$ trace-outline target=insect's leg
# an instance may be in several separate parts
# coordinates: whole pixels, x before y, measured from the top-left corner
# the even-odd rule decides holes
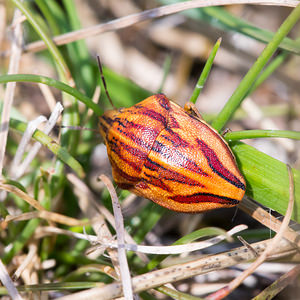
[[[223,137],[229,132],[231,132],[231,129],[230,128],[226,128],[222,131],[221,136]]]
[[[202,116],[196,107],[196,105],[195,104],[191,102],[187,102],[184,107],[184,110],[190,114],[196,116],[200,119],[203,120],[203,117]]]

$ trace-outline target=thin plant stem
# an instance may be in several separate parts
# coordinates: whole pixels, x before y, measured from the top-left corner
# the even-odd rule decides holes
[[[219,38],[215,44],[206,62],[202,72],[197,83],[195,87],[192,95],[189,101],[195,104],[198,98],[198,97],[202,90],[207,79],[213,64],[214,59],[219,48],[221,43],[222,38]]]
[[[243,139],[264,138],[270,137],[279,138],[287,138],[291,139],[300,140],[300,132],[298,131],[277,130],[244,130],[246,131],[242,131],[230,132],[226,133],[224,137],[227,141],[234,141]]]
[[[212,125],[217,131],[221,131],[225,125],[232,117],[234,113],[240,105],[245,96],[259,75],[262,70],[265,66],[280,44],[283,39],[289,32],[293,27],[300,17],[300,5],[298,5],[291,13],[283,23],[275,34],[272,39],[263,51],[254,64],[250,69],[241,82],[237,88],[224,107],[212,124]]]

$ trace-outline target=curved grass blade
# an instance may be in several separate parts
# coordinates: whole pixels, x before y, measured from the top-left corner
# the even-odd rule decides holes
[[[68,94],[73,96],[78,100],[82,102],[88,107],[93,110],[96,115],[99,116],[103,114],[103,112],[101,108],[88,97],[83,94],[76,89],[75,89],[68,85],[62,82],[46,76],[37,75],[29,74],[15,74],[11,75],[6,75],[0,76],[0,83],[15,82],[30,82],[41,83],[45,84],[49,86],[52,86]]]

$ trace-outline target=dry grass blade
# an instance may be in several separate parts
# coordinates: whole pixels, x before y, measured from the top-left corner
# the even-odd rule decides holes
[[[49,86],[39,83],[38,84],[38,85],[50,110],[51,111],[53,111],[55,108],[56,104],[56,100]]]
[[[22,163],[20,163],[27,144],[31,139],[32,135],[37,127],[38,126],[31,126],[33,121],[29,122],[26,130],[19,145],[17,152],[18,152],[20,148],[20,153],[18,159],[16,154],[14,161],[12,165],[12,174],[14,174],[13,179],[18,178],[22,176],[34,158],[37,154],[42,145],[38,142],[35,143],[30,150]],[[63,110],[63,106],[58,102],[55,106],[48,120],[41,116],[37,119],[41,119],[42,122],[46,121],[45,128],[41,131],[48,135],[51,131],[55,125],[61,114]],[[21,150],[21,145],[24,139],[24,144]],[[27,129],[30,131],[27,133]],[[28,135],[25,137],[26,134]]]
[[[20,277],[24,270],[25,271],[28,267],[28,265],[32,263],[37,256],[36,256],[38,251],[37,244],[35,243],[30,243],[28,246],[28,252],[26,257],[24,260],[15,272],[13,276],[13,279],[16,280]]]
[[[273,216],[246,196],[245,196],[242,201],[238,206],[239,208],[263,225],[276,232],[278,232],[281,227],[282,223],[282,222]],[[285,233],[284,237],[296,246],[300,247],[300,238],[299,234],[295,231],[288,227]]]
[[[102,212],[103,210],[108,215],[107,211],[103,207],[101,208],[95,200],[92,194],[84,183],[72,174],[68,174],[67,177],[70,182],[74,185],[74,192],[78,199],[78,203],[80,208],[87,218],[97,220],[96,222],[93,222],[92,226],[98,238],[98,243],[106,243],[114,239],[108,227],[105,222],[106,215],[105,217]],[[106,249],[109,255],[116,272],[119,278],[120,276],[120,272],[118,258],[116,249]],[[96,251],[92,254],[96,257],[102,253],[102,248],[101,251]]]
[[[2,177],[2,172],[5,154],[5,149],[6,147],[9,124],[10,113],[13,101],[15,88],[16,84],[15,82],[9,82],[6,87],[6,91],[4,97],[4,102],[3,109],[1,117],[0,130],[0,177]],[[21,47],[23,40],[22,26],[20,23],[15,26],[13,33],[13,38],[10,57],[10,61],[9,65],[8,74],[18,73],[19,63],[21,56],[22,51]],[[21,12],[17,9],[16,9],[14,14],[13,23],[17,20],[22,16]]]
[[[56,235],[59,234],[66,235],[71,237],[75,237],[75,238],[87,240],[91,242],[97,242],[98,240],[97,236],[79,233],[68,230],[55,227],[47,226],[42,226],[44,227],[39,227],[35,233],[35,237],[37,238],[41,238],[45,236],[56,234]]]
[[[22,158],[26,150],[26,147],[29,143],[31,139],[33,134],[40,124],[41,124],[47,121],[46,117],[41,115],[35,119],[29,122],[25,132],[24,133],[18,147],[11,166],[11,171],[10,171],[12,179],[16,179],[21,176],[23,175],[19,171],[19,166],[21,163]]]
[[[170,267],[140,275],[132,278],[133,288],[133,292],[139,292],[160,286],[167,283],[174,282],[192,277],[196,275],[210,273],[208,272],[224,269],[236,265],[237,261],[240,263],[251,261],[257,257],[246,247],[239,247],[226,252],[210,256],[207,256],[194,261]],[[119,282],[115,283],[109,284],[101,288],[94,288],[88,291],[84,291],[60,298],[60,300],[73,300],[75,296],[78,299],[98,299],[105,300],[117,298],[122,296],[122,286]],[[277,245],[272,254],[272,256],[286,256],[292,254],[296,254],[297,250],[290,243],[283,238]],[[269,240],[251,244],[251,246],[258,254],[262,254],[264,250],[268,247],[272,240]]]
[[[190,243],[182,245],[162,246],[147,246],[132,244],[124,244],[125,249],[130,251],[141,252],[149,254],[161,254],[165,255],[174,254],[180,254],[188,252],[196,251],[202,249],[207,248],[218,243],[235,234],[248,228],[246,225],[238,225],[227,232],[227,236],[223,235],[217,236],[200,242]],[[103,246],[117,248],[118,244],[112,243],[108,245],[101,245]]]
[[[298,265],[292,269],[288,272],[282,276],[272,284],[269,286],[258,295],[251,300],[263,300],[267,299],[270,300],[280,292],[287,286],[291,284],[292,282],[296,280],[300,273],[300,265]]]
[[[73,218],[65,216],[60,214],[47,211],[45,209],[39,202],[18,188],[12,185],[4,184],[0,181],[0,189],[13,193],[18,196],[29,204],[33,207],[39,211],[37,212],[33,212],[27,213],[17,216],[7,216],[5,220],[0,223],[3,228],[6,228],[6,223],[15,220],[26,220],[34,218],[42,218],[48,220],[51,224],[51,222],[55,222],[65,224],[71,226],[81,226],[89,224],[89,222],[83,222]]]
[[[98,103],[98,99],[100,99],[101,91],[101,90],[100,86],[97,85],[95,89],[92,97],[92,101],[95,103]],[[92,109],[88,109],[88,112],[87,113],[89,117],[93,115],[93,111]]]
[[[267,5],[284,6],[295,7],[299,2],[292,0],[289,1],[283,0],[274,1],[270,0],[253,1],[255,0],[232,0],[228,1],[224,0],[193,0],[191,1],[186,1],[182,3],[177,3],[159,7],[134,14],[111,21],[107,23],[101,24],[54,37],[53,40],[57,45],[61,45],[69,43],[106,32],[113,31],[128,27],[140,22],[176,13],[189,9],[210,6],[241,4],[252,4]],[[25,46],[24,50],[26,51],[35,52],[40,51],[46,48],[43,41],[37,41]]]
[[[129,251],[146,253],[149,254],[179,254],[198,250],[206,248],[216,244],[222,241],[227,237],[235,234],[243,230],[247,229],[247,225],[239,225],[227,232],[227,236],[222,235],[196,243],[191,243],[183,245],[169,246],[146,246],[134,244],[124,244],[124,248]],[[53,227],[43,227],[43,234],[51,233],[62,234],[74,237],[80,239],[88,240],[92,243],[96,243],[99,242],[97,236],[85,234],[78,233],[74,232]],[[118,243],[111,241],[110,243],[97,245],[96,244],[95,248],[101,248],[105,249],[110,248],[118,248]],[[11,221],[12,219],[14,220],[18,217],[8,219]],[[27,213],[26,216],[29,215],[34,213]],[[26,214],[24,214],[19,217],[21,217]],[[191,249],[192,246],[195,249]],[[33,214],[37,215],[36,213]]]
[[[89,189],[85,183],[78,178],[73,174],[68,174],[67,177],[70,182],[74,185],[75,191],[78,196],[80,200],[79,202],[81,209],[85,212],[87,216],[95,216],[96,211],[97,212],[96,216],[100,212],[111,225],[114,229],[116,227],[114,217],[104,206],[99,203],[97,203],[93,194]],[[113,240],[113,239],[105,223],[105,227],[108,231],[106,236],[109,237],[107,240],[103,240],[103,238],[98,239],[99,245],[104,244]],[[132,244],[136,244],[133,238],[125,231],[125,238],[126,242]],[[145,263],[149,261],[146,255],[141,253],[137,253],[140,259]],[[97,234],[99,232],[95,231]]]
[[[0,280],[7,290],[12,299],[20,300],[23,299],[19,293],[18,292],[5,267],[1,260],[0,261]]]
[[[251,251],[252,251],[255,256],[258,257],[258,255],[248,242],[241,237],[242,236],[237,236],[237,237],[243,245],[249,249]]]
[[[10,192],[18,196],[29,204],[33,207],[40,211],[45,210],[43,206],[36,200],[18,188],[14,186],[7,184],[4,183],[0,181],[0,189]]]
[[[7,13],[6,12],[5,5],[0,5],[0,45],[3,45],[4,36],[6,24],[6,17]]]
[[[10,215],[6,216],[4,223],[5,222],[18,221],[29,220],[35,218],[39,218],[69,226],[86,226],[90,224],[90,222],[86,221],[82,221],[69,217],[65,216],[61,214],[48,211],[44,210],[40,211],[38,211],[26,213],[16,216],[12,216]]]
[[[267,247],[264,251],[252,265],[239,276],[229,283],[229,285],[222,289],[210,295],[205,299],[222,299],[227,296],[235,289],[251,274],[256,270],[258,266],[260,266],[275,249],[280,241],[284,236],[289,224],[293,209],[294,203],[294,182],[291,167],[287,165],[289,176],[290,190],[289,188],[290,195],[289,204],[281,226],[275,237],[271,241]]]
[[[123,293],[126,300],[130,300],[133,299],[132,285],[131,280],[130,272],[127,259],[125,247],[125,240],[124,236],[125,236],[124,222],[123,218],[120,204],[115,190],[111,181],[105,175],[101,175],[100,178],[107,188],[111,196],[114,214],[116,226],[116,230],[118,246],[118,255],[120,267],[122,285],[123,289]]]

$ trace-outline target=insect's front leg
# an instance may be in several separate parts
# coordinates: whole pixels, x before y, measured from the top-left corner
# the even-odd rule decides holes
[[[203,117],[202,116],[196,107],[196,105],[195,104],[191,102],[187,102],[184,107],[184,110],[190,114],[196,116],[201,120],[203,120]]]

